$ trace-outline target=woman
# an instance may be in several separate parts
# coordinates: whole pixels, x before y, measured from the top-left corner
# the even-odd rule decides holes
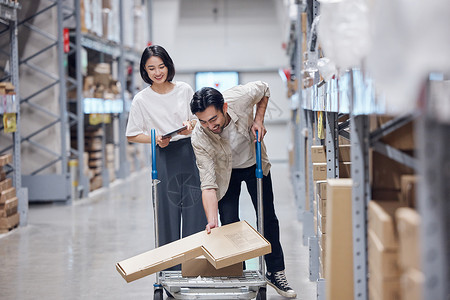
[[[203,230],[207,223],[202,205],[199,176],[191,143],[190,135],[196,121],[190,111],[189,103],[194,92],[188,84],[180,81],[173,81],[175,70],[173,62],[169,55],[163,47],[157,45],[153,45],[146,48],[143,52],[140,63],[140,73],[143,80],[150,85],[135,95],[132,102],[127,126],[126,135],[129,142],[144,143],[151,143],[150,131],[154,128],[156,132],[156,160],[158,176],[161,181],[158,185],[159,221],[159,246],[180,239],[180,228],[182,228],[181,236],[184,237]],[[186,125],[187,129],[173,137],[165,138],[161,136],[182,126]]]

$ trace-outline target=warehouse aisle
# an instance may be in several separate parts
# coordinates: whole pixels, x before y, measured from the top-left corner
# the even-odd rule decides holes
[[[154,247],[150,178],[149,170],[132,174],[126,181],[118,180],[112,184],[111,188],[92,193],[89,199],[78,200],[72,205],[51,204],[31,205],[29,212],[29,225],[0,236],[0,290],[2,299],[153,299],[154,274],[131,283],[126,283],[114,268],[116,262],[146,251]],[[288,280],[299,295],[297,299],[311,300],[316,298],[315,284],[308,281],[308,249],[302,245],[302,224],[297,220],[287,164],[279,163],[272,166],[272,176],[274,183],[276,206],[282,232],[282,244],[284,248]],[[242,217],[254,225],[254,217],[249,198],[246,194],[242,199]],[[268,299],[284,299],[268,286]]]

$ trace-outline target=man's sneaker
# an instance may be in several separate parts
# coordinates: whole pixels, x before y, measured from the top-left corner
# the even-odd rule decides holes
[[[270,286],[272,286],[277,292],[279,294],[285,297],[290,298],[296,298],[297,295],[295,291],[290,287],[289,287],[284,270],[283,271],[279,271],[274,273],[267,272],[266,275],[266,280]]]

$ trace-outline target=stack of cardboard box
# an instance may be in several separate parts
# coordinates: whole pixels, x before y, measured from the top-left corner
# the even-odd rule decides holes
[[[395,214],[399,239],[398,258],[398,263],[400,267],[400,294],[402,300],[421,300],[424,281],[424,276],[421,270],[420,247],[420,238],[419,233],[421,221],[420,215],[413,209],[404,207],[406,208],[399,208]]]
[[[16,227],[19,223],[20,219],[18,211],[18,199],[16,196],[16,191],[12,184],[12,178],[6,178],[6,173],[3,169],[4,166],[12,163],[12,154],[6,154],[0,156],[0,233],[6,232]]]
[[[108,171],[109,175],[109,179],[111,183],[113,181],[115,180],[115,149],[114,144],[106,144],[105,153],[105,159],[106,167]]]
[[[103,136],[104,134],[102,129],[93,129],[85,131],[85,149],[89,157],[88,166],[92,173],[92,177],[90,177],[90,189],[91,191],[99,188],[103,186],[102,176],[103,164],[103,151],[102,153],[103,145]]]
[[[379,201],[373,200],[369,202],[368,211],[368,249],[369,281],[369,289],[370,299],[377,300],[400,299],[400,270],[398,262],[398,234],[396,229],[394,216],[397,209],[403,206],[399,201]]]

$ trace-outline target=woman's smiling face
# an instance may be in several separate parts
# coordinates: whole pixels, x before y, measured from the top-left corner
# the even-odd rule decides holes
[[[151,56],[147,61],[145,65],[145,70],[146,70],[149,77],[153,82],[153,83],[160,84],[166,82],[167,78],[168,69],[161,58],[157,56]]]

